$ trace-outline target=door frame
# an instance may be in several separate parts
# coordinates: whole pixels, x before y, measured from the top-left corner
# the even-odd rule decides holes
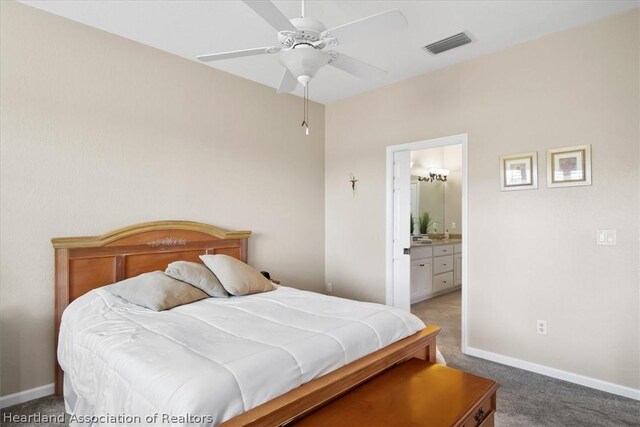
[[[466,354],[467,344],[467,309],[468,303],[467,298],[469,286],[469,255],[468,251],[470,234],[468,218],[468,136],[466,133],[451,136],[395,145],[386,147],[386,254],[385,258],[386,268],[386,304],[394,307],[394,292],[403,292],[403,289],[397,289],[394,282],[393,259],[393,249],[395,222],[393,207],[394,153],[404,151],[414,151],[451,145],[462,144],[462,228],[464,235],[462,242],[462,284],[461,307],[461,351]],[[406,287],[406,292],[410,294],[410,283],[400,283],[399,286]],[[404,167],[410,167],[409,163]]]

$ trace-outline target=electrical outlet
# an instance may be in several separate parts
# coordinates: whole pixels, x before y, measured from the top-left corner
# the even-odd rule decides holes
[[[456,228],[456,223],[454,222],[452,222],[451,227],[452,230],[455,230]]]
[[[547,335],[547,321],[545,320],[537,320],[537,324],[536,329],[538,334],[545,335]]]
[[[326,291],[329,293],[333,292],[332,291],[332,284],[331,282],[327,282],[326,287]]]

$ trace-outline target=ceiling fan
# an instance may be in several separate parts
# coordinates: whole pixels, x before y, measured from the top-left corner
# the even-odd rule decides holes
[[[264,47],[196,56],[199,61],[206,62],[248,56],[279,53],[279,61],[285,68],[277,92],[286,93],[296,89],[298,82],[304,86],[305,96],[305,117],[302,124],[308,134],[307,104],[308,100],[308,84],[320,68],[329,65],[356,76],[365,79],[376,79],[386,76],[386,71],[331,49],[344,43],[384,32],[405,28],[408,24],[405,16],[398,9],[392,9],[332,28],[328,29],[319,21],[305,16],[305,1],[302,0],[301,17],[289,20],[270,0],[242,0],[247,5],[278,31],[278,39],[280,46]]]

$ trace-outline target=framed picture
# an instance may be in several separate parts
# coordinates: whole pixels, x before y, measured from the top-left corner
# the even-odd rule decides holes
[[[538,189],[537,158],[537,152],[529,152],[524,153],[500,156],[500,187],[501,191]]]
[[[547,187],[553,187],[578,186],[591,185],[591,145],[576,146],[552,149],[547,150]]]

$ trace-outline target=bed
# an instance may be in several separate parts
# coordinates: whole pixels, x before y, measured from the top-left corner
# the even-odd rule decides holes
[[[206,224],[183,221],[161,221],[130,226],[96,237],[61,238],[51,239],[55,249],[56,283],[56,395],[64,391],[66,407],[77,415],[124,413],[142,418],[157,413],[175,418],[155,419],[154,423],[181,424],[263,425],[283,425],[296,419],[398,363],[414,357],[435,362],[437,326],[426,326],[408,313],[378,304],[359,303],[281,286],[271,292],[227,299],[209,298],[164,312],[153,312],[130,304],[99,287],[147,272],[163,269],[173,260],[199,261],[199,254],[225,254],[246,262],[249,231],[228,231]],[[63,317],[63,311],[74,301]]]

